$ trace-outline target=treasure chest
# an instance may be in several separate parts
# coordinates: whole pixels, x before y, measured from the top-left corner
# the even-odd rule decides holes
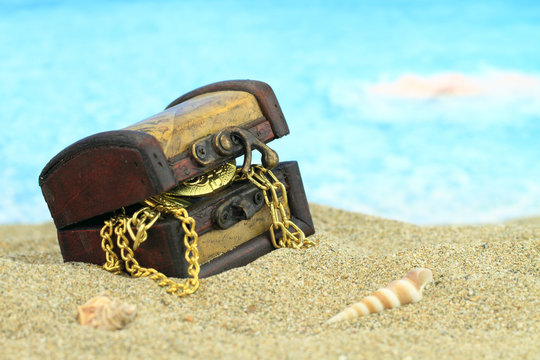
[[[57,229],[59,243],[64,261],[75,261],[106,265],[109,271],[127,270],[135,276],[146,276],[143,270],[152,269],[152,276],[205,277],[246,264],[278,247],[301,247],[311,244],[305,237],[315,233],[297,162],[279,162],[277,154],[266,144],[289,133],[288,126],[272,89],[266,83],[249,80],[219,82],[199,88],[176,99],[162,112],[121,130],[99,133],[80,140],[63,150],[48,163],[40,175],[39,183]],[[261,165],[252,164],[252,150],[261,153]]]

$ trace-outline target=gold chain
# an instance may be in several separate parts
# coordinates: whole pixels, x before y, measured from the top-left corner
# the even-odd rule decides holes
[[[197,244],[198,236],[195,230],[195,220],[189,216],[186,209],[180,206],[175,206],[166,202],[162,205],[152,201],[147,201],[148,206],[142,208],[137,211],[129,219],[124,213],[117,215],[106,221],[100,232],[102,240],[101,246],[106,256],[106,262],[103,266],[104,269],[116,274],[122,272],[122,266],[134,277],[149,277],[163,287],[168,287],[167,292],[181,297],[195,292],[199,286],[199,274],[200,268]],[[185,257],[189,264],[188,271],[189,278],[183,283],[176,282],[154,269],[142,267],[134,257],[134,252],[147,238],[147,232],[163,214],[169,214],[181,221],[184,232]],[[286,188],[275,176],[271,171],[259,165],[252,166],[245,177],[263,192],[265,203],[269,207],[272,218],[272,224],[269,230],[272,243],[275,248],[306,248],[316,245],[313,241],[306,239],[304,232],[295,224],[291,221],[286,209],[288,202]],[[115,252],[113,238],[114,234],[116,238],[116,245],[119,249],[122,263]],[[276,241],[276,233],[281,230],[282,238]],[[282,202],[278,196],[277,191],[281,191]]]
[[[178,207],[158,206],[152,207],[145,207],[135,212],[131,218],[121,215],[113,216],[110,220],[106,221],[100,233],[102,238],[102,247],[105,252],[107,262],[102,266],[106,270],[118,274],[122,269],[119,258],[113,250],[114,246],[112,239],[113,232],[116,236],[116,244],[120,250],[120,254],[125,268],[133,277],[149,277],[163,287],[168,287],[167,292],[181,297],[195,292],[199,286],[199,276],[200,267],[198,261],[199,257],[197,245],[198,236],[195,230],[195,220],[187,214],[186,209]],[[147,231],[159,218],[163,214],[171,214],[181,222],[184,233],[184,244],[186,248],[185,257],[189,264],[187,272],[190,277],[183,283],[176,282],[154,269],[142,267],[134,257],[134,252],[147,238]],[[134,243],[130,247],[130,240]]]
[[[291,220],[286,211],[288,204],[287,194],[284,184],[279,181],[271,171],[259,165],[253,165],[245,176],[250,182],[263,191],[264,199],[266,204],[270,210],[272,218],[272,224],[269,230],[272,243],[275,248],[307,248],[316,245],[313,241],[306,239],[304,232]],[[275,230],[281,230],[282,238],[276,241]],[[281,190],[282,201],[278,198],[277,191]]]

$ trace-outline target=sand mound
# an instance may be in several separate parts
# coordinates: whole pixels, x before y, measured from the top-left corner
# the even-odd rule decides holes
[[[133,279],[126,276],[115,276],[94,265],[78,263],[63,263],[52,224],[0,227],[0,287],[2,291],[0,306],[0,337],[4,356],[8,358],[187,358],[321,358],[344,359],[367,358],[535,358],[540,348],[539,324],[540,264],[539,258],[540,228],[538,218],[494,225],[421,227],[316,205],[311,206],[318,234],[312,237],[319,245],[307,250],[279,249],[247,266],[203,280],[198,292],[185,298],[171,296],[149,279]],[[407,273],[412,267],[424,267],[433,270],[434,281],[424,291],[424,297],[420,302],[360,318],[356,321],[325,325],[325,321],[354,302]],[[137,306],[137,318],[122,330],[113,332],[83,327],[76,322],[77,306],[103,291]]]

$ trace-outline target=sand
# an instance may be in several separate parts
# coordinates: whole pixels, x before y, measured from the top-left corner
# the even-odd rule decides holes
[[[63,263],[52,224],[17,226],[0,226],[0,332],[1,358],[80,359],[96,358],[111,359],[217,358],[340,359],[383,358],[393,359],[502,358],[538,359],[540,347],[540,256],[540,219],[522,219],[507,223],[476,226],[448,226],[422,227],[315,205],[311,207],[318,233],[312,237],[319,245],[306,250],[279,249],[248,265],[201,281],[200,290],[184,299],[171,296],[149,279],[136,279],[111,274],[94,265],[79,263]],[[325,321],[352,303],[405,274],[413,267],[425,267],[433,270],[434,282],[426,288],[420,302],[360,318],[354,321],[325,325]],[[81,326],[76,322],[77,306],[103,291],[137,306],[138,316],[122,330],[110,332]]]

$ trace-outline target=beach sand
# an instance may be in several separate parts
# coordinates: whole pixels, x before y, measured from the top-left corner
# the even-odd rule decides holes
[[[279,249],[250,264],[201,281],[201,286],[195,294],[181,299],[168,294],[151,280],[110,274],[98,266],[80,263],[63,263],[52,224],[0,226],[0,330],[1,358],[80,359],[98,358],[109,359],[221,358],[338,359],[385,358],[390,359],[503,358],[538,359],[540,347],[540,219],[521,219],[504,224],[421,227],[311,204],[317,232],[312,238],[319,244],[313,248],[302,250]],[[393,280],[401,278],[413,267],[424,267],[433,270],[434,281],[425,289],[420,302],[354,320],[325,326],[325,321],[348,306]],[[79,325],[76,320],[77,306],[103,292],[137,306],[137,317],[120,331],[97,330]]]

